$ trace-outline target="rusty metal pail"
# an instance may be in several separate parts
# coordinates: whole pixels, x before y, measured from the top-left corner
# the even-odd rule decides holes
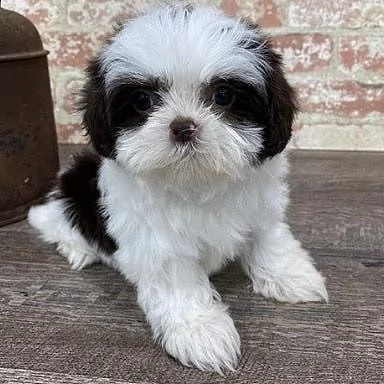
[[[52,98],[50,89],[47,56],[48,52],[44,50],[39,34],[34,26],[29,20],[15,12],[0,8],[0,226],[25,218],[29,206],[38,201],[51,186],[58,168],[57,138],[55,128]]]

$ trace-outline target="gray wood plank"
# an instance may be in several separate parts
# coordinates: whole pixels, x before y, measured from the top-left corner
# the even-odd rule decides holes
[[[34,231],[23,221],[0,229],[0,383],[196,383],[282,383],[286,384],[315,383],[384,383],[384,311],[383,192],[383,154],[368,153],[299,152],[292,153],[292,201],[289,219],[297,235],[311,251],[320,269],[326,277],[330,296],[330,304],[313,304],[291,305],[268,301],[252,293],[239,265],[235,263],[213,278],[213,282],[229,307],[242,339],[242,358],[237,372],[224,377],[183,367],[152,343],[150,330],[136,302],[134,289],[117,273],[100,264],[80,272],[71,271],[65,261],[54,249],[38,240]],[[66,146],[63,152],[70,153],[74,147]]]
[[[54,278],[47,277],[47,282],[39,287],[33,286],[33,280],[22,284],[22,275],[47,274],[52,266],[41,263],[40,271],[33,266],[27,269],[16,266],[13,273],[18,284],[0,282],[2,287],[1,296],[6,299],[0,305],[0,327],[3,331],[3,346],[0,352],[0,360],[5,367],[64,373],[74,375],[90,375],[115,378],[120,380],[149,381],[160,383],[172,383],[175,375],[183,382],[204,383],[224,383],[226,379],[182,367],[167,356],[159,347],[152,344],[150,332],[135,301],[133,288],[104,266],[98,266],[79,273],[70,271],[62,276],[53,272]],[[384,268],[367,267],[357,260],[329,256],[317,258],[319,267],[327,276],[331,299],[331,304],[315,304],[293,305],[274,303],[252,294],[249,289],[248,282],[236,263],[214,278],[215,284],[229,306],[243,341],[243,357],[238,372],[230,376],[232,382],[247,383],[254,376],[255,382],[274,383],[275,376],[266,378],[267,372],[273,370],[282,382],[303,383],[316,379],[320,382],[341,382],[347,371],[352,383],[380,383],[379,378],[384,380],[382,368],[384,364],[384,324],[382,316],[384,305],[384,291],[381,284]],[[257,381],[257,377],[263,377],[263,381]]]
[[[352,256],[367,251],[380,252],[376,255],[379,259],[384,251],[384,153],[348,152],[324,152],[299,151],[292,153],[292,170],[290,178],[292,203],[289,212],[289,220],[296,234],[307,248],[333,248],[350,252]]]
[[[123,381],[113,379],[81,376],[77,375],[76,376],[49,372],[42,372],[26,370],[8,369],[0,368],[0,383],[13,384],[53,384],[51,383],[60,384],[151,384],[151,383]]]

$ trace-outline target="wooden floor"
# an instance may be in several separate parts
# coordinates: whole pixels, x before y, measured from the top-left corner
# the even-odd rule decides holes
[[[289,220],[297,236],[312,254],[326,278],[331,303],[291,305],[272,302],[251,293],[248,282],[238,265],[234,264],[212,279],[229,308],[242,339],[242,357],[237,372],[224,377],[183,367],[152,343],[149,327],[136,303],[134,290],[119,274],[99,264],[81,272],[71,271],[64,259],[55,252],[54,248],[39,241],[31,228],[24,222],[0,228],[0,383],[82,383],[172,383],[266,383],[298,384],[303,383],[384,383],[384,153],[292,152],[292,201]],[[64,155],[73,148],[62,148]]]

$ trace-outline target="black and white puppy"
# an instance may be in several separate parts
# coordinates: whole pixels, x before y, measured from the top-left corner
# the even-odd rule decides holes
[[[66,256],[74,270],[101,261],[117,269],[137,288],[138,302],[145,313],[155,336],[170,354],[186,365],[194,365],[202,370],[219,372],[236,367],[240,351],[240,339],[226,307],[210,282],[209,275],[220,270],[226,263],[238,257],[253,284],[254,292],[273,299],[290,303],[328,300],[323,278],[313,265],[311,258],[294,237],[285,221],[288,192],[286,181],[287,159],[284,150],[291,136],[291,128],[297,108],[294,92],[284,77],[280,56],[274,52],[269,41],[259,28],[243,20],[227,16],[215,9],[198,6],[169,5],[158,8],[125,23],[88,68],[88,79],[83,93],[84,125],[98,154],[78,155],[71,167],[60,173],[57,187],[48,197],[45,203],[30,210],[29,220],[47,242],[57,243],[59,252]]]

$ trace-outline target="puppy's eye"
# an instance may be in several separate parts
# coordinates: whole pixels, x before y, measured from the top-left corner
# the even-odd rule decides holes
[[[227,107],[231,105],[234,102],[235,98],[235,94],[234,90],[230,87],[228,86],[219,86],[214,92],[212,98],[215,104],[216,104],[223,107]]]
[[[132,98],[132,103],[135,109],[139,112],[148,112],[153,106],[153,94],[145,90],[140,90],[135,92]]]

